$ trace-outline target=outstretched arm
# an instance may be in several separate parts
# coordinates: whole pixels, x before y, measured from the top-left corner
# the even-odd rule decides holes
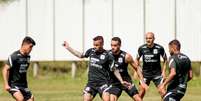
[[[7,91],[11,90],[10,89],[10,87],[8,83],[9,74],[9,70],[10,66],[6,64],[5,64],[2,70],[2,72],[4,83],[4,89]]]
[[[123,80],[118,69],[115,69],[114,72],[114,74],[120,82],[120,83],[129,89],[131,88],[131,83],[128,82]]]
[[[136,72],[140,80],[141,85],[146,89],[148,89],[148,87],[145,83],[143,79],[142,71],[140,66],[139,65],[138,66],[136,62],[135,64],[135,62],[130,54],[127,53],[125,58],[127,59],[125,59],[127,63],[129,63]]]
[[[83,58],[82,52],[81,54],[79,51],[78,51],[70,47],[68,42],[66,41],[64,41],[63,46],[70,52],[74,55],[79,58]]]

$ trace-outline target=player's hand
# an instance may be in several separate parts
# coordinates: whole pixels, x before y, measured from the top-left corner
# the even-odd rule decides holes
[[[8,85],[4,85],[4,89],[7,91],[8,91],[12,88]]]
[[[165,94],[166,93],[164,84],[161,84],[161,86],[160,84],[158,88],[160,95],[164,96]]]
[[[133,88],[132,87],[132,84],[126,81],[121,82],[122,85],[129,89]]]
[[[63,42],[65,43],[61,44],[67,49],[69,47],[69,43],[66,41]]]

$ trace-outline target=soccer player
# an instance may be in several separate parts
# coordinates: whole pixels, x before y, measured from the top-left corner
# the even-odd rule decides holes
[[[112,86],[109,91],[111,95],[110,96],[110,101],[117,101],[119,96],[120,96],[123,90],[134,100],[136,101],[140,101],[142,100],[138,93],[138,91],[134,84],[132,84],[132,82],[132,80],[129,74],[128,73],[128,64],[130,64],[137,73],[141,81],[143,81],[143,77],[141,72],[141,68],[137,66],[132,57],[130,54],[120,49],[121,45],[121,39],[118,37],[113,37],[111,41],[111,47],[112,49],[110,51],[113,56],[114,56],[115,62],[115,67],[119,70],[120,74],[123,79],[123,80],[129,82],[133,85],[129,88],[127,88],[121,85],[121,84],[118,80],[114,75],[111,76],[112,80]],[[146,90],[148,86],[143,82],[140,82],[142,86],[143,86]]]
[[[114,59],[112,55],[107,51],[103,48],[104,41],[102,36],[95,36],[97,37],[93,38],[93,46],[95,47],[88,49],[85,53],[81,53],[77,51],[70,47],[68,43],[65,40],[64,43],[64,47],[74,55],[80,58],[85,58],[89,57],[89,67],[88,78],[88,82],[84,90],[83,91],[84,94],[83,95],[84,101],[92,101],[96,94],[99,93],[99,94],[103,101],[108,101],[110,100],[110,96],[108,90],[110,87],[110,76],[111,70],[114,70],[114,74],[117,75],[118,79],[120,80],[122,84],[127,85],[128,87],[130,86],[129,83],[124,82],[120,76],[119,72],[115,70],[114,69]]]
[[[140,65],[139,61],[142,56],[143,64],[142,68],[143,67],[142,71],[144,79],[144,81],[148,86],[152,80],[159,91],[159,85],[162,84],[163,80],[165,77],[165,73],[167,58],[164,48],[161,45],[154,43],[155,37],[154,38],[154,33],[150,32],[147,33],[146,34],[146,43],[139,47],[137,56],[136,61],[138,65]],[[146,90],[141,86],[140,87],[140,93],[139,93],[142,99],[144,97],[145,93]],[[163,69],[161,69],[160,58],[161,57],[162,57],[164,61],[163,62]],[[162,98],[162,94],[159,92],[160,94]]]
[[[160,87],[160,91],[164,91],[165,88],[168,83],[168,85],[167,92],[164,97],[163,100],[166,101],[180,101],[181,99],[184,95],[186,91],[187,87],[187,82],[192,79],[193,75],[192,73],[191,62],[189,58],[184,54],[180,52],[180,48],[181,46],[179,41],[177,40],[171,40],[169,44],[169,52],[171,56],[170,55],[169,62],[169,66],[170,72],[168,77],[163,83]]]
[[[4,89],[10,93],[15,99],[17,101],[34,101],[34,98],[31,92],[28,88],[27,79],[27,70],[29,66],[30,62],[30,55],[29,55],[32,50],[33,46],[35,45],[35,41],[30,37],[26,36],[23,40],[22,44],[20,49],[16,51],[9,56],[8,60],[4,66],[2,71],[4,82]]]

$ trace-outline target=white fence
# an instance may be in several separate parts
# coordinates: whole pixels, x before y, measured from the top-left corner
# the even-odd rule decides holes
[[[156,42],[164,46],[168,53],[167,45],[169,41],[175,38],[175,37],[181,41],[182,45],[182,51],[188,55],[193,61],[201,61],[201,0],[17,0],[9,4],[0,6],[0,48],[0,60],[6,60],[9,54],[20,47],[21,41],[25,35],[31,36],[36,40],[37,44],[32,53],[32,60],[40,61],[43,60],[76,60],[78,59],[64,49],[61,45],[64,40],[68,40],[71,46],[80,51],[84,51],[92,46],[92,38],[97,35],[103,35],[105,39],[105,48],[110,49],[110,41],[112,36],[117,36],[121,37],[123,44],[122,48],[130,53],[134,56],[136,55],[137,48],[144,43],[144,33],[150,31],[154,32],[156,36]],[[32,34],[25,34],[30,33]]]

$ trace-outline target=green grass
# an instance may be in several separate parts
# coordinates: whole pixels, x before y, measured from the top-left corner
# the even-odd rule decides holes
[[[81,101],[82,99],[82,91],[87,81],[87,74],[86,70],[87,64],[86,62],[79,62],[75,64],[78,66],[78,71],[74,80],[73,78],[72,80],[70,71],[71,71],[70,67],[72,62],[40,62],[39,64],[40,68],[39,71],[39,75],[35,78],[32,77],[32,63],[28,73],[29,71],[28,83],[29,81],[29,87],[32,91],[35,97],[36,101]],[[185,97],[181,100],[184,101],[201,101],[201,96],[200,98],[201,92],[201,78],[195,76],[193,80],[189,82],[188,88]],[[150,87],[146,94],[144,98],[144,101],[161,101],[160,96],[157,92],[157,91],[155,87],[152,82],[150,86]],[[12,97],[8,93],[3,90],[3,85],[2,76],[0,76],[0,101],[14,101]],[[121,97],[120,95],[119,101],[132,101],[127,94],[123,93]],[[200,65],[200,63],[193,63],[193,67],[195,71],[196,69],[200,70],[198,68]],[[98,94],[93,101],[101,101],[101,100]],[[138,87],[138,81],[135,81],[135,83]],[[194,75],[197,76],[199,75]]]
[[[32,91],[35,97],[36,101],[81,101],[82,99],[82,90],[84,87],[86,83],[87,79],[87,73],[85,72],[78,78],[72,79],[69,74],[49,73],[45,76],[39,76],[36,78],[29,77],[29,87]],[[189,81],[189,86],[186,94],[182,101],[201,101],[201,96],[200,98],[201,92],[201,79],[199,78],[194,78],[190,83]],[[160,97],[156,89],[152,83],[146,95],[145,96],[144,101],[160,101]],[[2,90],[2,85],[0,87],[1,88],[0,93],[0,101],[13,101],[12,97],[6,92]],[[130,99],[124,92],[118,101],[131,101],[131,97]],[[100,101],[100,98],[98,94],[94,100],[95,101]],[[0,82],[2,84],[2,79]]]

